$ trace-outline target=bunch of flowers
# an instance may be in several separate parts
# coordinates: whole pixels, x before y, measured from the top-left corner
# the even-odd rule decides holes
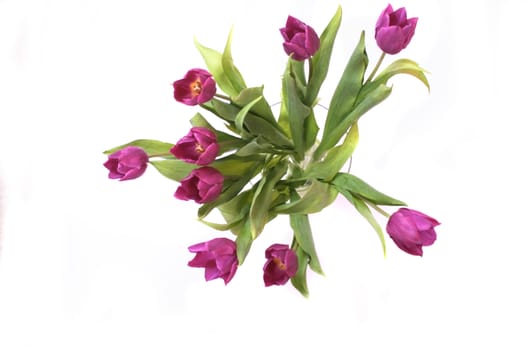
[[[412,75],[429,88],[424,70],[411,59],[397,59],[376,75],[385,56],[397,54],[409,44],[416,28],[418,18],[408,18],[404,8],[394,9],[389,4],[380,15],[375,26],[375,41],[383,52],[369,75],[364,30],[352,53],[330,100],[322,126],[315,114],[319,92],[328,72],[333,46],[342,18],[342,11],[340,6],[319,37],[312,27],[291,16],[281,30],[284,51],[289,57],[282,78],[282,90],[278,116],[274,115],[261,86],[248,87],[233,61],[231,50],[231,31],[222,53],[195,42],[208,68],[191,68],[183,78],[173,83],[175,100],[186,105],[199,106],[213,118],[213,123],[198,111],[190,120],[191,129],[175,144],[153,140],[139,139],[106,151],[108,158],[104,164],[111,179],[130,180],[142,175],[150,164],[163,175],[179,184],[174,194],[175,198],[200,204],[197,215],[200,221],[216,231],[230,231],[229,237],[216,238],[190,246],[188,250],[196,255],[187,265],[204,268],[206,281],[220,278],[228,284],[246,258],[251,246],[270,221],[281,215],[288,215],[292,234],[289,244],[277,242],[266,249],[262,275],[265,286],[283,285],[290,281],[299,292],[308,296],[307,269],[323,274],[308,216],[321,211],[332,203],[338,194],[343,195],[371,225],[379,237],[385,253],[386,245],[382,228],[374,216],[375,211],[387,217],[386,231],[399,248],[412,255],[423,255],[422,247],[431,245],[436,239],[434,228],[439,222],[426,214],[407,208],[405,203],[380,192],[354,174],[341,170],[350,159],[358,142],[358,122],[363,115],[390,95],[392,88],[387,85],[389,79],[400,73]],[[205,219],[213,211],[220,213],[224,221],[217,223]],[[392,214],[387,213],[381,206],[402,207]],[[214,127],[216,121],[221,121],[222,128]]]

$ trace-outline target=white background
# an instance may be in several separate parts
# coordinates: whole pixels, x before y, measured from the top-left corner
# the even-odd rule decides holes
[[[352,171],[381,190],[440,220],[437,240],[420,258],[404,254],[388,239],[388,255],[384,259],[376,235],[343,198],[311,219],[325,276],[309,274],[310,299],[303,299],[291,286],[265,288],[262,280],[263,250],[273,242],[289,243],[291,231],[284,220],[270,224],[254,245],[247,260],[227,287],[219,280],[205,283],[202,270],[185,266],[192,257],[186,246],[221,235],[195,221],[197,206],[173,199],[176,185],[150,169],[141,179],[122,183],[108,180],[102,151],[140,137],[175,142],[186,132],[195,109],[173,101],[171,83],[191,68],[205,66],[193,44],[194,35],[204,44],[222,51],[230,26],[234,26],[233,58],[250,86],[265,84],[267,99],[278,101],[280,78],[286,60],[279,31],[289,13],[312,25],[320,33],[335,11],[339,1],[142,1],[48,1],[0,0],[0,167],[2,251],[0,261],[0,349],[214,349],[322,348],[345,349],[456,349],[484,347],[491,349],[524,349],[525,306],[522,199],[524,195],[522,104],[523,77],[523,4],[518,1],[406,1],[393,3],[394,7],[406,6],[409,17],[420,17],[413,43],[398,56],[411,58],[430,71],[431,94],[413,77],[394,77],[392,97],[365,116],[360,123],[361,140],[354,157]],[[326,104],[362,29],[366,30],[368,55],[372,66],[380,55],[372,36],[375,22],[387,1],[343,1],[343,20],[328,78],[321,94]]]

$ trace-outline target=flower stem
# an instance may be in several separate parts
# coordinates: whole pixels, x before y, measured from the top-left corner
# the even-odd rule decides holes
[[[370,82],[373,78],[380,66],[386,55],[385,51],[384,53],[383,51],[376,65],[368,78],[365,83],[366,84]]]
[[[148,158],[161,157],[169,156],[173,155],[169,152],[165,153],[161,153],[149,155],[148,154]]]
[[[375,204],[367,201],[368,204],[378,212],[387,218],[391,217],[390,216],[390,214],[385,211],[381,208],[379,207]]]
[[[229,96],[216,93],[215,96],[215,97],[223,99],[229,101],[231,101],[231,98]]]

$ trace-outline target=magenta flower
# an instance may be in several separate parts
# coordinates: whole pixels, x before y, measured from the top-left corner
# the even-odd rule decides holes
[[[418,17],[407,19],[406,11],[404,7],[397,9],[395,12],[390,4],[389,4],[379,17],[376,24],[375,33],[375,38],[378,45],[385,53],[392,54],[398,53],[408,45],[415,32],[418,19]]]
[[[177,101],[191,106],[204,103],[212,99],[216,92],[216,83],[213,79],[211,74],[207,71],[199,68],[195,68],[188,71],[183,79],[178,80],[173,83],[174,91],[174,97]]]
[[[405,208],[401,208],[396,212],[391,215],[387,223],[386,229],[388,233],[398,247],[409,254],[421,256],[423,255],[422,246],[429,246],[433,244],[436,239],[436,234],[434,227],[440,224],[437,220],[422,213],[415,210]]]
[[[214,161],[219,151],[219,146],[215,134],[209,129],[201,127],[194,127],[190,129],[189,133],[177,142],[177,144],[172,147],[170,151],[175,157],[189,163],[194,163],[198,165],[207,165]]]
[[[314,29],[301,21],[291,16],[288,16],[285,28],[280,28],[280,31],[285,41],[284,41],[283,46],[285,51],[288,55],[292,55],[293,60],[302,61],[314,55],[319,50],[320,44],[320,40]]]
[[[214,200],[220,195],[223,185],[224,179],[223,175],[216,169],[209,167],[202,167],[193,170],[188,176],[181,180],[180,184],[174,195],[177,199],[186,200],[194,200],[197,204],[206,203]]]
[[[225,286],[234,276],[238,266],[238,260],[236,254],[236,243],[230,239],[224,238],[217,238],[209,241],[196,244],[189,247],[189,251],[196,254],[194,258],[188,262],[188,266],[193,267],[201,267],[205,268],[205,280],[208,281],[219,278],[223,278]]]
[[[283,285],[287,283],[289,279],[296,274],[298,267],[298,259],[296,254],[293,250],[289,249],[288,245],[282,244],[273,244],[265,250],[265,257],[268,259],[263,268],[264,273],[263,276],[264,282],[266,287],[273,285]]]
[[[142,148],[134,146],[128,146],[109,155],[107,161],[103,164],[109,171],[108,177],[111,179],[118,179],[121,181],[134,179],[142,175],[146,170],[148,162],[148,156]]]

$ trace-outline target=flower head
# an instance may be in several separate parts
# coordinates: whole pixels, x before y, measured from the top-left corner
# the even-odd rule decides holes
[[[320,44],[320,40],[314,29],[296,18],[289,15],[285,27],[280,29],[280,31],[285,41],[284,41],[283,46],[285,51],[288,55],[292,55],[293,60],[302,61],[314,55],[319,50]]]
[[[415,210],[404,208],[398,209],[398,211],[391,215],[387,223],[386,229],[388,233],[398,247],[409,254],[421,256],[423,255],[422,246],[429,246],[433,244],[436,239],[436,234],[434,227],[440,224],[437,220],[427,215]]]
[[[188,262],[188,266],[193,267],[201,267],[205,268],[205,280],[208,281],[219,278],[223,279],[226,285],[234,276],[238,266],[238,260],[236,254],[236,245],[234,241],[226,238],[216,238],[209,241],[196,244],[189,247],[189,251],[196,254],[194,258]]]
[[[263,268],[264,273],[263,276],[265,286],[278,285],[283,285],[287,283],[289,279],[296,274],[298,267],[298,259],[296,253],[287,246],[289,245],[281,244],[274,244],[266,249],[265,254],[267,260]]]
[[[170,152],[177,158],[190,163],[194,163],[198,165],[207,165],[214,161],[219,151],[219,146],[215,134],[209,129],[201,127],[192,127],[188,134],[181,139],[171,148]]]
[[[389,4],[379,17],[376,24],[375,31],[375,38],[378,45],[385,53],[391,54],[395,54],[406,48],[415,32],[418,19],[418,17],[407,19],[406,11],[404,7],[398,9],[394,11],[391,5]]]
[[[180,184],[174,195],[177,199],[186,200],[194,200],[195,202],[200,204],[209,202],[215,200],[220,194],[222,190],[224,180],[224,176],[217,170],[211,167],[202,167],[193,170],[188,176],[181,180]]]
[[[148,156],[142,148],[134,146],[128,146],[109,155],[107,161],[103,164],[109,171],[108,177],[111,179],[118,179],[121,181],[134,179],[142,175],[146,170],[148,162]]]
[[[178,80],[173,83],[175,100],[190,106],[204,103],[212,99],[216,92],[216,83],[209,72],[203,69],[195,68],[188,71],[183,79]]]

